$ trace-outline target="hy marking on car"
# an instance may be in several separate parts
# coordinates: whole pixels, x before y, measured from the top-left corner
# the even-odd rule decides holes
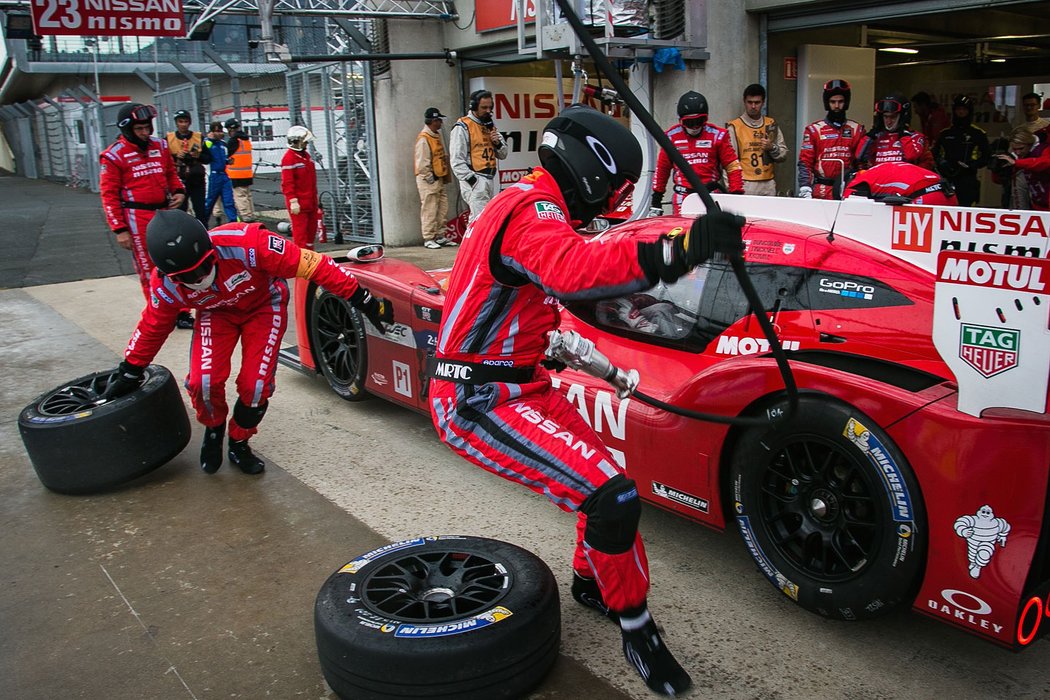
[[[988,234],[1012,236],[1031,236],[1039,238],[1048,238],[1047,229],[1040,214],[1025,212],[994,212],[990,211],[974,212],[956,208],[934,209],[927,207],[902,206],[894,208],[891,247],[895,250],[931,252],[935,234]]]
[[[1011,526],[1004,518],[996,518],[991,506],[983,505],[972,515],[961,515],[954,523],[954,529],[957,535],[965,540],[967,545],[967,556],[970,567],[969,574],[973,579],[979,578],[982,569],[990,563],[996,551],[996,545],[1005,550]]]

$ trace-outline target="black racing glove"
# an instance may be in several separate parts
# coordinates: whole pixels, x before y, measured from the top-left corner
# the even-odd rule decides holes
[[[349,299],[352,306],[361,311],[380,332],[385,334],[387,329],[384,324],[394,324],[394,318],[392,305],[389,300],[381,298],[377,299],[364,287],[359,286]]]
[[[662,208],[663,201],[663,197],[664,193],[660,192],[652,191],[651,197],[650,208]]]
[[[112,376],[101,398],[109,400],[118,398],[134,392],[140,387],[145,368],[133,365],[125,360],[121,362],[116,371]]]
[[[655,284],[659,279],[670,284],[717,253],[729,255],[741,255],[743,251],[742,228],[745,222],[744,217],[720,211],[713,211],[696,219],[687,233],[661,237],[656,242],[638,243],[639,262],[650,282]]]

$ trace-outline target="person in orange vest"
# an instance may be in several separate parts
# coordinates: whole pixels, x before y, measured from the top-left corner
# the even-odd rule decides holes
[[[789,154],[782,131],[774,119],[761,113],[766,101],[766,89],[758,83],[747,86],[743,92],[744,114],[726,124],[731,143],[737,154],[742,167],[744,193],[748,195],[775,196],[777,191],[774,175],[775,163],[783,162]]]
[[[312,250],[315,242],[320,209],[318,196],[316,166],[307,149],[307,142],[314,140],[314,136],[309,129],[301,125],[292,125],[286,135],[288,148],[281,160],[281,186],[289,213],[293,240],[299,247]]]
[[[445,238],[444,233],[448,208],[446,185],[451,182],[451,168],[447,152],[441,137],[441,128],[445,117],[437,107],[429,107],[424,112],[424,126],[416,140],[414,150],[414,169],[417,187],[421,201],[421,227],[424,247],[434,249],[458,244]]]
[[[506,158],[509,152],[508,145],[493,122],[494,98],[489,90],[477,90],[470,95],[468,113],[454,124],[450,136],[450,155],[452,172],[459,181],[462,195],[470,210],[470,220],[475,219],[487,203],[499,191],[497,161]]]
[[[203,146],[203,137],[201,133],[189,130],[193,118],[188,110],[179,110],[173,115],[176,131],[166,133],[167,143],[179,178],[185,186],[187,197],[179,207],[183,211],[188,211],[188,205],[192,202],[194,215],[207,227],[209,213],[205,207],[206,201],[205,164],[211,163],[211,151]]]
[[[240,122],[235,118],[230,118],[225,124],[229,138],[226,143],[228,157],[226,172],[232,184],[235,204],[241,222],[253,222],[256,217],[251,190],[253,179],[253,167],[252,144],[250,138],[241,128]]]

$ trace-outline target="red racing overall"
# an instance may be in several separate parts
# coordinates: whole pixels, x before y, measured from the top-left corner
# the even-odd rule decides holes
[[[676,125],[665,132],[668,137],[708,188],[720,180],[724,170],[727,178],[728,191],[732,193],[743,193],[743,179],[741,167],[727,130],[708,123],[704,125],[699,134],[694,137],[689,135],[681,124]],[[653,179],[652,190],[662,195],[665,191],[667,181],[673,170],[673,183],[674,195],[672,199],[674,215],[679,215],[682,202],[687,194],[693,190],[688,181],[672,163],[666,152],[661,149],[658,155]]]
[[[906,162],[920,165],[932,170],[934,163],[923,134],[906,130],[899,131],[881,131],[875,134],[867,133],[855,152],[856,160],[861,167],[868,167],[885,163]]]
[[[559,300],[611,297],[651,287],[639,263],[637,243],[587,239],[576,233],[567,221],[568,207],[552,176],[540,167],[492,199],[467,232],[450,280],[436,354],[440,369],[443,359],[497,370],[503,379],[517,373],[516,381],[468,382],[433,378],[430,389],[432,419],[441,439],[460,456],[508,480],[516,481],[541,494],[563,510],[577,512],[577,546],[572,567],[583,576],[596,578],[606,604],[616,612],[643,605],[649,584],[648,565],[642,540],[635,531],[626,551],[617,554],[600,551],[584,541],[588,517],[580,507],[601,486],[622,472],[595,432],[568,401],[552,388],[548,372],[540,366],[549,332],[559,326]]]
[[[166,140],[150,136],[148,148],[143,150],[122,136],[100,154],[100,192],[107,223],[114,233],[129,232],[132,240],[133,262],[148,304],[150,297],[150,274],[154,266],[146,250],[146,229],[156,210],[168,208],[169,195],[186,191],[178,176]]]
[[[889,162],[859,172],[847,186],[843,194],[843,199],[852,195],[860,195],[875,199],[897,195],[901,196],[915,204],[950,206],[957,206],[958,202],[950,183],[945,181],[940,175],[915,164],[900,162]]]
[[[300,207],[300,214],[290,214],[293,241],[300,247],[313,249],[316,235],[319,208],[316,169],[314,162],[306,150],[299,151],[289,148],[282,157],[281,166],[281,184],[287,208],[291,209],[291,200],[297,199]]]
[[[812,188],[812,197],[816,199],[837,199],[841,197],[840,182],[844,175],[847,183],[855,166],[854,155],[864,136],[864,127],[854,120],[846,120],[841,127],[822,119],[805,126],[797,164],[798,186]]]
[[[202,291],[191,290],[154,271],[150,280],[151,297],[126,349],[125,361],[142,368],[150,363],[174,327],[175,317],[182,308],[198,309],[186,386],[199,422],[212,429],[224,424],[229,411],[224,388],[231,370],[230,360],[239,338],[242,351],[241,368],[236,381],[238,398],[246,406],[259,409],[273,393],[278,351],[287,325],[288,285],[284,279],[295,276],[310,279],[335,294],[348,298],[359,287],[355,277],[328,257],[302,248],[254,223],[229,223],[208,232],[218,257],[215,284]],[[248,440],[258,429],[241,427],[231,419],[229,432],[230,440]]]

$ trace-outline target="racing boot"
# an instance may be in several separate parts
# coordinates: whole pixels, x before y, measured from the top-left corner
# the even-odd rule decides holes
[[[210,474],[214,474],[221,467],[223,460],[223,440],[225,433],[225,423],[215,427],[205,427],[205,434],[201,449],[200,458],[201,467],[204,472]]]
[[[604,615],[614,622],[619,621],[619,616],[616,612],[609,609],[605,602],[596,580],[591,577],[585,577],[574,570],[571,592],[573,598],[580,604],[593,609]]]
[[[249,445],[247,440],[236,441],[230,440],[228,453],[232,463],[239,467],[246,474],[255,475],[263,472],[265,467],[265,462],[254,455]]]
[[[684,692],[691,686],[691,679],[663,643],[655,623],[644,606],[640,610],[626,611],[620,615],[620,621],[624,653],[628,662],[633,665],[651,690],[661,695],[674,696]]]

